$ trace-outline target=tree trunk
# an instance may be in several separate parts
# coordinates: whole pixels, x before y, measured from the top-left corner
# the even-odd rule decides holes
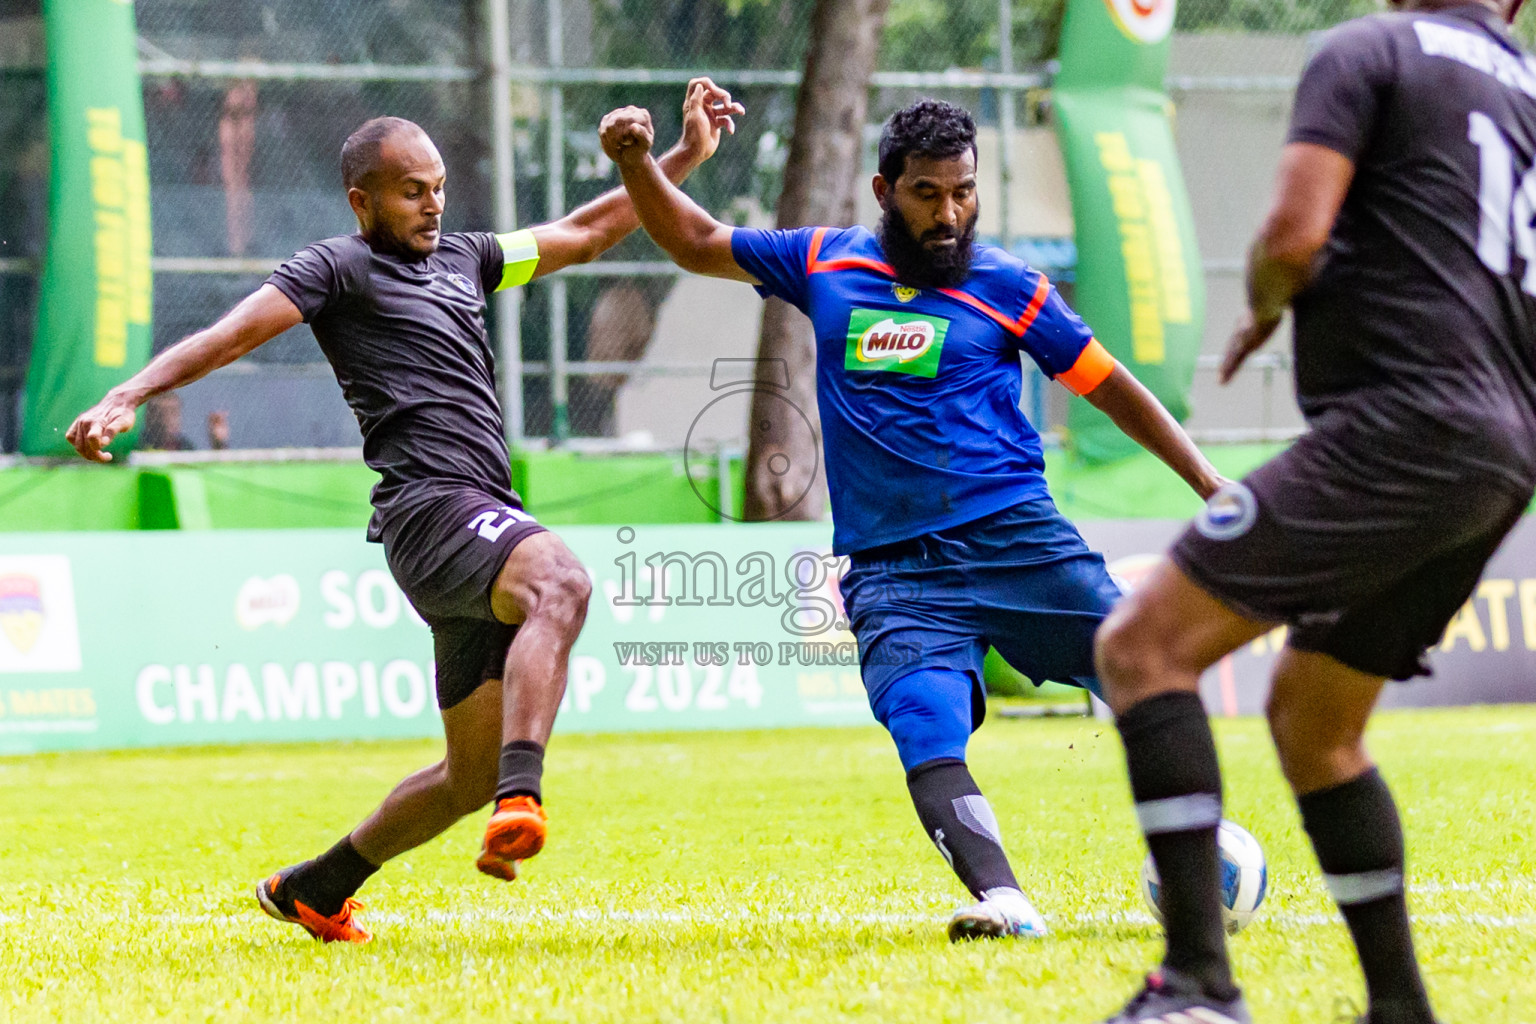
[[[856,214],[856,190],[862,166],[862,137],[868,102],[868,89],[889,0],[816,0],[804,77],[798,96],[795,123],[777,215],[780,229],[814,225],[847,226]],[[774,360],[787,371],[787,389],[759,384],[754,393],[748,431],[745,518],[750,521],[821,519],[827,499],[816,398],[815,342],[809,321],[792,306],[771,298],[764,308],[758,352],[759,360]],[[760,363],[759,381],[783,380],[786,376]]]

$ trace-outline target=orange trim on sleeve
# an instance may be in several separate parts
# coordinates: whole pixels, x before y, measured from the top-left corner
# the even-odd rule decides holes
[[[1005,315],[981,300],[959,289],[947,288],[941,288],[941,293],[974,309],[991,319],[1004,329],[1021,338],[1023,333],[1015,322],[1009,320]]]
[[[1091,339],[1071,368],[1054,378],[1074,394],[1080,397],[1090,393],[1112,374],[1118,362],[1096,339]]]
[[[886,263],[862,257],[843,257],[825,261],[816,261],[810,268],[811,274],[858,268],[870,270],[889,276],[894,276],[894,269]]]
[[[1009,320],[1007,316],[981,300],[959,289],[946,288],[940,289],[941,293],[970,306],[988,317],[1017,338],[1023,338],[1040,313],[1050,294],[1050,282],[1044,274],[1038,274],[1037,288],[1029,302],[1017,321]]]
[[[1039,272],[1036,291],[1017,322],[1017,334],[1021,337],[1027,332],[1040,313],[1049,296],[1051,288],[1050,282],[1045,274]]]
[[[894,277],[895,273],[892,267],[880,261],[856,256],[843,257],[822,261],[819,257],[828,228],[820,227],[815,230],[808,248],[806,270],[809,275],[849,269],[861,268]]]
[[[807,255],[807,274],[815,273],[819,254],[827,228],[821,227],[814,230]]]

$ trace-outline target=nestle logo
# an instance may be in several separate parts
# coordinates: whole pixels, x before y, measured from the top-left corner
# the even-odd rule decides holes
[[[892,319],[886,319],[870,327],[859,339],[858,359],[869,362],[896,356],[902,363],[917,358],[927,351],[934,341],[936,334],[934,326],[924,320],[899,325]]]

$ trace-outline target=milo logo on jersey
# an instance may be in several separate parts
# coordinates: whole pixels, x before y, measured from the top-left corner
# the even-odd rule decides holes
[[[848,329],[845,369],[857,371],[875,370],[904,373],[929,379],[936,376],[949,321],[941,318],[888,310],[853,309]]]

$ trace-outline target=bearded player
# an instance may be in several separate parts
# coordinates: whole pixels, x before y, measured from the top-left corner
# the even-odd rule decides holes
[[[1361,1024],[1434,1024],[1415,954],[1404,890],[1404,836],[1395,802],[1362,743],[1365,726],[1385,682],[1428,673],[1423,657],[1471,595],[1488,560],[1531,503],[1536,469],[1536,63],[1508,33],[1521,0],[1397,0],[1398,11],[1353,21],[1330,32],[1299,83],[1274,205],[1249,256],[1249,315],[1232,339],[1222,369],[1224,381],[1275,331],[1287,306],[1295,313],[1296,394],[1311,430],[1287,451],[1220,493],[1099,635],[1099,667],[1124,743],[1137,814],[1160,875],[1168,944],[1162,967],[1112,1022],[1247,1023],[1251,1018],[1231,975],[1217,898],[1221,774],[1209,726],[1195,689],[1202,670],[1280,622],[1293,627],[1274,671],[1267,715],[1280,760],[1327,883],[1354,940],[1370,1001]]]
[[[650,152],[652,133],[647,112],[631,107],[608,114],[600,131],[605,152],[618,164],[643,226],[680,266],[691,271],[749,283],[802,309],[815,326],[818,396],[834,522],[834,552],[851,557],[843,592],[872,709],[894,740],[921,825],[978,903],[954,914],[949,938],[1044,935],[1047,927],[1021,891],[1003,847],[997,820],[964,763],[968,739],[985,714],[980,667],[989,644],[1028,677],[1095,688],[1091,637],[1121,593],[1098,556],[1055,508],[1047,492],[1039,436],[1020,410],[1022,352],[1075,393],[1084,396],[1206,498],[1223,482],[1167,411],[1103,348],[1042,275],[1002,250],[976,244],[977,198],[975,126],[968,112],[927,99],[896,113],[883,128],[873,189],[884,213],[877,231],[820,227],[773,231],[732,228],[713,219],[672,184]]]
[[[382,543],[394,578],[431,629],[446,747],[443,760],[408,777],[362,823],[321,856],[275,873],[256,888],[263,910],[326,941],[366,942],[370,935],[354,917],[354,893],[385,862],[441,833],[463,816],[495,800],[476,867],[490,876],[511,880],[520,861],[542,850],[547,829],[541,789],[544,752],[566,684],[568,655],[584,621],[590,586],[585,570],[567,546],[524,511],[513,489],[484,316],[486,295],[598,257],[639,226],[625,191],[613,190],[555,222],[511,233],[440,233],[447,175],[437,150],[420,126],[387,116],[364,123],[341,148],[342,178],[360,231],[315,243],[279,267],[264,285],[212,326],[168,349],[72,424],[67,437],[87,460],[111,461],[106,445],[134,424],[135,410],[149,398],[193,382],[303,321],[310,324],[361,426],[366,464],[379,473],[367,539]],[[742,108],[706,78],[688,85],[682,140],[663,159],[665,174],[679,182],[712,154]]]

